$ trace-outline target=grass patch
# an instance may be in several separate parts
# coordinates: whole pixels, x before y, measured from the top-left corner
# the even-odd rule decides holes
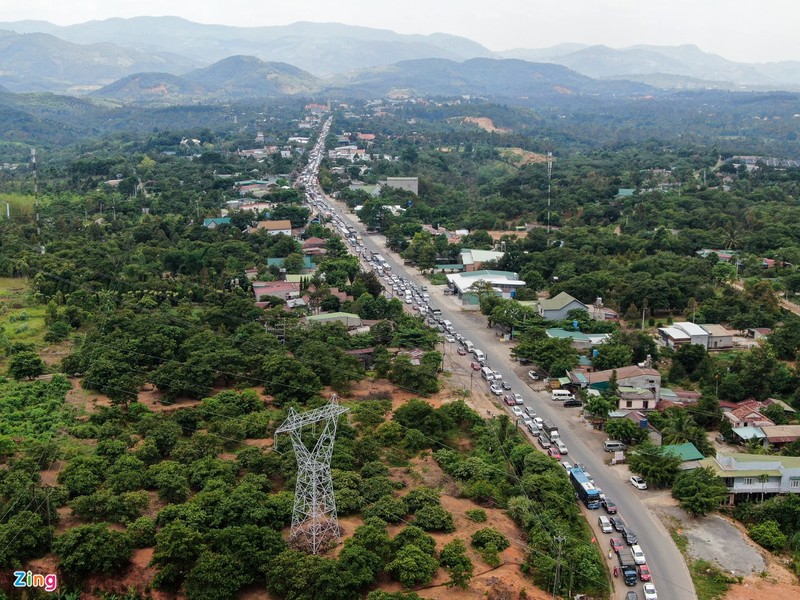
[[[445,273],[433,273],[427,276],[431,284],[436,285],[443,285],[447,284],[447,279]]]
[[[697,594],[698,600],[718,600],[724,597],[727,593],[731,585],[739,582],[739,579],[730,576],[723,572],[719,567],[705,560],[696,560],[689,563],[689,569],[695,588]]]
[[[45,314],[45,307],[33,305],[30,298],[30,285],[29,280],[21,278],[0,278],[0,340],[4,340],[10,343],[24,342],[42,345],[46,330],[44,318]]]
[[[2,211],[5,215],[5,202],[9,202],[12,216],[22,214],[32,214],[34,209],[35,201],[35,197],[32,195],[28,195],[12,193],[13,194],[3,194]]]

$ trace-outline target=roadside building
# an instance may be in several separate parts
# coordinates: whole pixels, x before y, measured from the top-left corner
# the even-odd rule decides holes
[[[471,272],[481,270],[484,264],[491,261],[498,261],[506,254],[502,252],[474,249],[461,249],[461,262],[464,266],[464,271]]]
[[[288,220],[268,220],[266,221],[258,221],[255,227],[250,228],[249,232],[262,231],[266,231],[271,235],[276,235],[282,233],[288,236],[292,236],[292,231],[291,222]]]
[[[717,452],[716,457],[699,460],[700,466],[710,468],[724,481],[729,493],[726,504],[734,505],[742,501],[755,501],[781,494],[800,493],[800,457]]]
[[[525,285],[524,281],[517,279],[517,274],[512,272],[489,270],[483,270],[467,273],[456,273],[446,275],[450,287],[464,305],[472,305],[476,306],[480,303],[477,290],[482,284],[488,284],[497,295],[507,299],[513,298],[517,289]]]
[[[616,372],[618,387],[623,387],[638,388],[651,391],[656,402],[660,399],[661,375],[657,370],[650,368],[633,365],[613,370],[598,371],[586,374],[589,384],[589,389],[595,389],[601,392],[607,390],[612,373]],[[655,403],[647,408],[655,408]]]
[[[540,316],[547,320],[554,321],[559,321],[567,319],[567,315],[570,310],[578,309],[589,312],[589,307],[566,292],[562,292],[552,298],[542,299],[538,301],[538,311]]]

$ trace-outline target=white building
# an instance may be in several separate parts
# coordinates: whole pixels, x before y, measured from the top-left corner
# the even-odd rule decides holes
[[[795,457],[768,455],[741,454],[739,453],[725,454],[718,452],[714,458],[707,458],[699,461],[701,467],[709,467],[724,480],[730,494],[728,504],[732,505],[739,501],[749,499],[754,500],[778,494],[800,493],[800,457]]]

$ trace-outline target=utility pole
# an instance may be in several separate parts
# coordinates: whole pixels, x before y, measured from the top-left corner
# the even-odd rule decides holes
[[[554,577],[554,583],[552,595],[552,599],[555,600],[557,594],[560,590],[562,546],[566,538],[562,536],[554,536],[554,540],[558,545],[556,567]]]
[[[36,149],[31,147],[31,162],[33,175],[34,187],[35,213],[37,232],[37,236],[40,235],[39,208],[38,185],[38,179],[36,159]]]
[[[548,243],[551,229],[551,185],[552,163],[552,152],[549,151],[547,154],[547,170],[548,182],[547,219],[547,227]]]
[[[646,298],[644,302],[643,301],[642,315],[641,330],[644,331],[645,318],[646,306]]]

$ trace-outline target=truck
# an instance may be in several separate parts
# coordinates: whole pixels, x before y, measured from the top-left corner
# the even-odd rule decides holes
[[[544,421],[541,427],[542,431],[546,434],[549,439],[553,440],[559,438],[559,432],[557,426]]]
[[[636,586],[638,579],[637,567],[632,553],[628,548],[623,548],[618,552],[619,568],[626,586]]]

